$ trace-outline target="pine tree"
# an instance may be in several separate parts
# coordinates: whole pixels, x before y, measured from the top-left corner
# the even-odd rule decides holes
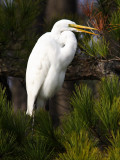
[[[76,85],[75,90],[70,100],[71,108],[71,112],[63,118],[61,126],[54,128],[51,118],[48,112],[41,110],[35,113],[34,127],[33,124],[33,117],[29,117],[24,113],[19,111],[14,113],[11,102],[7,102],[6,92],[4,87],[0,85],[0,160],[34,160],[55,160],[53,159],[62,160],[120,160],[120,86],[119,77],[115,76],[111,77],[103,77],[99,83],[98,93],[99,93],[98,98],[95,98],[90,88],[86,85]],[[27,0],[17,0],[11,1],[5,0],[0,7],[0,57],[14,56],[20,58],[27,57],[29,49],[31,48],[37,36],[31,33],[31,29],[35,26],[35,18],[38,14],[38,1],[29,0],[29,4]],[[96,25],[101,32],[102,36],[97,41],[92,37],[85,36],[80,46],[85,54],[100,59],[108,59],[117,56],[109,51],[112,49],[110,47],[111,42],[107,38],[109,30],[111,40],[113,38],[114,42],[118,44],[120,39],[119,34],[120,30],[119,23],[120,13],[119,15],[120,5],[119,0],[115,0],[115,4],[111,6],[112,1],[99,0],[99,7],[103,14],[97,14],[97,17],[94,16],[86,18],[91,25]],[[98,18],[95,24],[91,23],[93,18],[97,18]],[[29,34],[30,32],[32,41],[29,41]],[[106,21],[105,17],[107,14],[109,17]],[[111,8],[115,11],[110,13]],[[98,22],[101,20],[102,24]],[[86,14],[90,16],[92,14]],[[109,4],[107,7],[106,3]],[[10,54],[7,52],[10,51]]]
[[[44,5],[43,0],[34,0],[36,1],[30,0],[12,0],[14,1],[8,0],[1,0],[0,7],[0,58],[2,58],[6,59],[6,61],[10,60],[13,61],[13,62],[17,60],[17,63],[13,64],[15,65],[14,68],[18,66],[20,66],[19,69],[21,66],[21,70],[25,68],[28,57],[33,47],[39,36],[37,30],[38,28],[36,27],[38,22],[37,21],[38,17],[42,12]],[[7,68],[8,70],[10,69],[8,68]],[[7,61],[6,64],[7,66]]]
[[[96,28],[98,29],[98,37],[85,35],[84,36],[83,40],[79,39],[79,45],[82,50],[83,53],[90,56],[100,59],[100,58],[105,59],[109,59],[113,58],[116,59],[120,59],[117,57],[120,57],[119,53],[120,47],[119,43],[120,41],[120,4],[119,0],[110,1],[108,0],[97,0],[97,5],[96,9],[93,10],[93,1],[90,6],[83,6],[83,12],[85,15],[87,24],[91,25]]]
[[[4,160],[9,159],[21,159],[50,160],[56,159],[61,160],[77,160],[75,159],[84,160],[100,160],[119,159],[120,153],[120,143],[119,145],[120,137],[120,98],[120,85],[119,78],[115,76],[107,78],[103,78],[100,83],[99,91],[99,98],[97,99],[92,95],[92,90],[85,85],[77,86],[73,95],[70,100],[71,104],[71,112],[65,116],[63,120],[62,125],[54,129],[51,118],[48,112],[41,110],[35,113],[35,124],[32,129],[32,118],[21,112],[14,113],[11,105],[7,100],[4,87],[0,87],[0,146],[0,158]]]

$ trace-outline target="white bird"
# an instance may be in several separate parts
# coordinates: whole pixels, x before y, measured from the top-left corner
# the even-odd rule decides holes
[[[35,101],[36,101],[36,104],[37,108],[42,107],[46,106],[45,105],[46,100],[54,95],[61,88],[64,81],[66,69],[73,59],[76,51],[77,45],[77,41],[74,33],[72,32],[84,32],[96,35],[94,33],[84,30],[80,29],[82,28],[87,29],[91,29],[96,30],[95,28],[87,27],[79,25],[76,25],[75,22],[68,20],[63,19],[55,23],[51,31],[42,35],[38,40],[33,49],[28,60],[26,72],[26,78],[27,100],[27,114],[32,115]]]

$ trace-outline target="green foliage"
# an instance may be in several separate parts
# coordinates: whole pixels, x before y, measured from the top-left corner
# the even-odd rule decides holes
[[[5,89],[2,87],[0,87],[0,110],[0,131],[1,129],[0,136],[0,158],[7,160],[8,159],[23,159],[27,160],[28,159],[33,160],[33,159],[37,160],[38,159],[45,160],[49,160],[57,154],[57,152],[63,149],[62,147],[63,147],[60,141],[61,141],[61,135],[58,135],[59,131],[53,129],[52,122],[48,113],[44,111],[37,112],[35,115],[35,124],[32,132],[32,121],[33,119],[21,112],[14,113],[14,112],[10,103],[8,103],[6,97],[5,93]]]
[[[120,9],[120,1],[119,0],[115,0],[117,5],[118,9]]]
[[[83,49],[83,53],[85,53],[90,56],[94,57],[98,55],[97,54],[95,48],[95,44],[94,46],[95,43],[92,37],[91,40],[91,44],[90,42],[90,38],[85,38],[81,41],[83,42],[78,43],[79,46],[81,46],[79,47]]]
[[[77,118],[79,122],[80,127],[83,123],[85,128],[86,125],[86,127],[88,126],[92,126],[93,124],[94,123],[92,118],[94,114],[93,109],[93,98],[92,93],[90,89],[89,90],[85,84],[85,86],[83,85],[82,87],[82,85],[78,88],[76,85],[76,92],[75,90],[74,95],[71,99],[71,103],[74,109],[74,111],[73,111],[75,115],[78,115],[78,118]]]
[[[2,115],[2,113],[5,109],[6,110],[7,107],[8,109],[10,105],[7,101],[6,92],[5,88],[3,88],[0,84],[0,115]]]
[[[71,98],[71,105],[73,109],[71,113],[67,116],[64,118],[63,123],[63,132],[65,137],[69,135],[69,133],[75,132],[79,134],[81,130],[89,130],[91,132],[92,129],[96,121],[96,119],[95,114],[93,109],[94,105],[93,97],[92,92],[86,85],[84,86],[85,85],[81,86],[78,87],[78,86],[75,87],[75,91],[72,97]]]
[[[4,160],[9,159],[10,159],[12,160],[13,154],[15,157],[16,153],[16,141],[15,136],[10,133],[5,133],[2,131],[0,131],[0,159]]]
[[[110,15],[111,14],[111,10],[115,7],[116,7],[115,0],[113,3],[113,0],[97,0],[98,5],[98,9],[100,13],[101,11],[103,15],[106,16]]]
[[[46,140],[49,136],[50,137],[54,135],[54,134],[52,122],[50,117],[48,113],[42,110],[38,111],[35,115],[35,129],[39,132],[42,137],[44,136]]]
[[[112,134],[112,138],[110,139],[109,140],[111,144],[110,148],[109,146],[107,150],[108,154],[107,152],[108,155],[106,159],[109,160],[118,160],[120,157],[120,142],[119,144],[120,140],[120,133],[118,130],[116,136],[113,132]]]
[[[103,78],[101,82],[100,81],[99,93],[99,97],[98,99],[94,99],[94,98],[91,91],[87,86],[83,86],[77,87],[71,99],[71,104],[73,108],[73,110],[70,115],[66,117],[64,122],[63,120],[63,127],[64,135],[65,137],[69,137],[69,133],[76,132],[76,133],[80,133],[83,129],[89,133],[90,137],[95,137],[98,142],[98,144],[102,146],[106,146],[110,145],[110,143],[108,139],[111,137],[112,131],[115,135],[119,129],[120,121],[120,85],[118,77],[114,76],[110,78]]]
[[[85,53],[90,56],[97,58],[101,58],[101,57],[105,59],[106,57],[110,59],[111,57],[113,58],[117,56],[117,58],[120,56],[119,53],[120,44],[119,46],[120,36],[120,0],[97,0],[96,5],[97,3],[96,7],[92,8],[94,0],[90,5],[86,6],[85,4],[83,7],[84,14],[85,14],[87,19],[88,19],[86,24],[91,26],[91,25],[95,28],[99,30],[95,32],[100,36],[96,36],[96,41],[95,39],[94,41],[95,37],[91,38],[86,38],[86,34],[82,42],[81,43],[79,39],[79,45],[81,50],[83,50],[82,54],[83,53]]]
[[[95,43],[95,47],[96,53],[102,57],[106,58],[109,54],[109,42],[106,42],[105,38],[104,40],[104,36],[100,41],[99,39],[97,43]]]
[[[65,117],[61,126],[55,129],[52,124],[52,122],[49,113],[42,110],[35,113],[35,119],[33,128],[32,129],[33,118],[30,117],[21,112],[15,113],[13,112],[11,104],[7,102],[5,94],[5,89],[1,87],[0,90],[0,129],[0,158],[3,160],[10,160],[14,159],[18,160],[25,159],[34,160],[51,160],[55,159],[62,160],[77,160],[75,159],[84,160],[115,160],[119,159],[120,155],[120,128],[120,85],[119,78],[115,76],[107,78],[103,78],[100,83],[100,86],[98,90],[99,94],[99,98],[95,99],[93,95],[91,90],[86,85],[76,86],[75,91],[72,96],[70,101],[71,105],[71,113]]]
[[[2,0],[1,4],[0,5],[0,52],[1,56],[21,57],[22,58],[28,57],[29,54],[34,44],[38,37],[36,33],[35,27],[37,16],[40,15],[41,11],[40,7],[39,6],[41,1],[43,0],[35,0],[37,1],[29,0],[15,0],[11,1],[7,0]]]
[[[9,110],[6,111],[8,112],[3,112],[1,118],[1,126],[3,130],[3,131],[8,132],[10,132],[14,134],[16,138],[16,140],[19,144],[24,143],[25,143],[24,141],[26,140],[26,136],[28,136],[27,133],[29,128],[29,124],[28,126],[30,120],[28,116],[27,118],[26,115],[22,114],[24,113],[19,112],[15,114],[14,112],[9,109]]]
[[[35,124],[34,128],[39,135],[48,142],[48,143],[51,147],[53,149],[56,151],[61,150],[65,149],[64,148],[61,143],[62,136],[58,134],[60,133],[59,130],[55,129],[57,130],[54,130],[51,118],[49,114],[50,113],[45,112],[47,111],[41,110],[39,111],[35,114]]]
[[[90,139],[89,140],[88,134],[84,131],[80,131],[80,133],[78,134],[74,132],[70,133],[70,135],[68,136],[70,136],[69,140],[65,141],[64,147],[65,145],[66,152],[62,154],[60,152],[58,160],[77,160],[75,159],[83,160],[100,160],[101,158],[100,154],[98,153],[100,153],[97,147],[95,147],[95,142]]]
[[[100,39],[94,39],[92,36],[89,40],[89,38],[84,38],[81,43],[80,45],[80,43],[78,44],[80,47],[81,48],[84,50],[83,52],[88,55],[94,57],[100,57],[98,56],[106,58],[109,54],[109,42],[106,42],[105,38],[104,37]]]
[[[1,115],[0,118],[0,126],[2,130],[6,132],[13,133],[15,136],[18,143],[22,143],[26,137],[26,134],[28,129],[28,125],[30,121],[30,118],[28,117],[23,113],[19,112],[15,113],[13,112],[11,104],[8,102],[7,101],[5,93],[5,89],[4,88],[2,92],[2,87],[0,87],[0,112],[1,110],[0,115]]]
[[[119,41],[120,39],[120,9],[118,10],[113,12],[110,19],[111,28],[111,32],[110,32],[113,38],[117,41]]]
[[[25,145],[23,151],[24,149],[24,154],[23,159],[28,160],[28,159],[31,160],[35,159],[36,160],[50,160],[53,156],[53,150],[52,152],[51,147],[49,143],[48,142],[48,141],[42,139],[38,136],[34,136],[34,139],[31,141],[30,139]]]
[[[120,99],[118,98],[119,99],[114,99],[113,104],[109,104],[111,103],[109,101],[108,103],[103,100],[101,100],[98,104],[97,106],[96,104],[96,112],[101,122],[101,125],[99,126],[99,130],[101,130],[101,135],[102,137],[104,133],[106,137],[107,136],[110,136],[110,133],[113,129],[115,133],[116,133],[116,132],[119,128],[120,111],[120,106],[119,108],[120,104]]]
[[[100,95],[101,99],[106,100],[108,103],[109,101],[111,105],[112,103],[114,98],[119,97],[120,95],[120,89],[119,91],[120,87],[119,78],[117,76],[113,76],[113,77],[106,78],[102,78],[102,79],[99,90]]]

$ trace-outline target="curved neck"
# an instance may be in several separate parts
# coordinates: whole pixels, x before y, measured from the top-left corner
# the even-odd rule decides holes
[[[69,31],[66,31],[62,33],[59,40],[61,44],[62,48],[61,46],[61,52],[60,56],[61,64],[64,66],[62,67],[66,67],[70,64],[74,57],[77,47],[77,41],[75,36],[73,32]]]
[[[61,32],[58,30],[56,30],[52,29],[51,32],[53,36],[56,40],[59,40],[60,36],[61,36]]]

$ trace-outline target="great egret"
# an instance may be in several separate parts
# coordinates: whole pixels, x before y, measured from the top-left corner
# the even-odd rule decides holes
[[[26,78],[27,100],[27,114],[32,115],[34,104],[36,100],[36,102],[37,108],[42,107],[46,106],[45,105],[46,100],[51,97],[61,88],[64,81],[66,69],[73,59],[76,51],[77,45],[77,41],[75,36],[73,32],[83,32],[96,35],[93,33],[82,29],[86,29],[97,30],[94,28],[78,25],[76,25],[76,23],[69,20],[64,19],[55,23],[51,31],[51,32],[46,33],[39,38],[32,51],[28,60],[27,68],[26,73]]]

